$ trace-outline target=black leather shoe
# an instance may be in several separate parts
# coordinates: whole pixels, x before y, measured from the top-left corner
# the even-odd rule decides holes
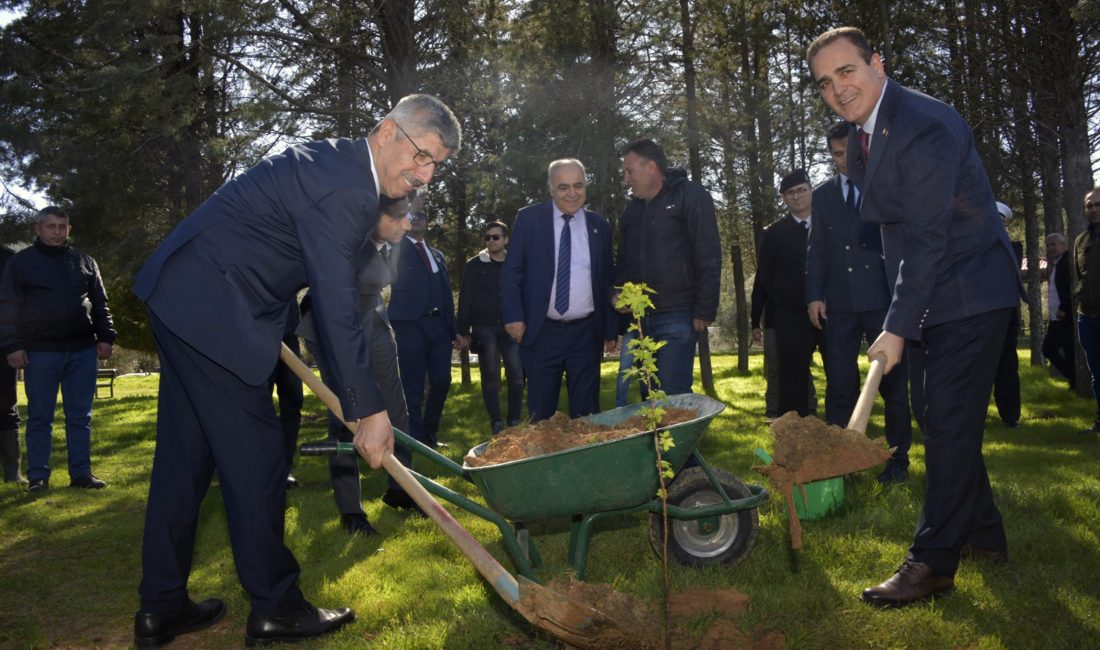
[[[268,617],[259,615],[254,612],[250,613],[247,624],[245,640],[247,646],[268,645],[279,643],[294,643],[304,639],[316,637],[330,633],[355,620],[355,616],[350,608],[326,609],[317,608],[307,603],[301,609],[285,617]]]
[[[176,636],[200,630],[213,625],[225,615],[227,609],[223,601],[216,599],[209,599],[197,604],[189,600],[181,612],[173,614],[139,612],[135,614],[134,627],[135,646],[139,648],[157,648],[174,640]]]
[[[33,479],[29,481],[28,492],[33,493],[38,493],[42,492],[46,490],[48,486],[48,481],[41,479]]]
[[[286,487],[288,490],[293,489],[300,487],[300,483],[292,474],[288,474],[286,480]]]
[[[991,562],[997,564],[1003,564],[1009,561],[1007,549],[994,549],[977,546],[966,542],[960,549],[960,557],[967,559]]]
[[[491,424],[491,435],[495,436],[502,432],[505,428],[505,425],[503,421],[496,421]]]
[[[879,607],[903,607],[910,604],[927,600],[954,589],[953,578],[936,575],[927,564],[906,560],[892,577],[879,585],[864,590],[861,596],[863,602]]]
[[[357,513],[341,514],[341,523],[344,529],[351,535],[358,535],[367,536],[380,534],[371,524],[365,515]]]
[[[888,464],[884,470],[877,478],[878,482],[883,485],[898,484],[902,484],[906,482],[908,478],[908,474],[907,469],[894,465]]]
[[[108,485],[93,474],[90,473],[83,476],[72,479],[69,487],[89,489],[103,489]]]
[[[403,490],[390,489],[382,496],[382,501],[388,506],[396,509],[405,510],[410,510],[413,514],[427,518],[426,514],[414,500]]]

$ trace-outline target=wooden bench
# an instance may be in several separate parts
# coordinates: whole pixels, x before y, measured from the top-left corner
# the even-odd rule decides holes
[[[110,398],[114,398],[113,391],[113,384],[117,374],[116,369],[101,368],[97,370],[97,382],[95,387],[96,391],[95,398],[100,398],[99,389],[108,389]]]

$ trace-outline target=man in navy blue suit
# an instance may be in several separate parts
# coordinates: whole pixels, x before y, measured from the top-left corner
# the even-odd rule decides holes
[[[550,417],[556,412],[563,373],[566,379],[570,418],[599,412],[599,369],[602,350],[613,351],[616,346],[618,318],[610,304],[612,261],[611,253],[612,233],[609,223],[598,214],[584,209],[587,181],[583,164],[575,159],[561,159],[549,164],[548,179],[552,200],[525,207],[517,213],[501,279],[502,309],[506,332],[520,344],[521,361],[528,383],[528,414],[533,423]]]
[[[411,228],[400,244],[397,267],[397,280],[391,285],[391,297],[387,312],[396,340],[400,373],[409,415],[409,434],[426,445],[433,447],[439,443],[437,436],[440,420],[450,385],[452,348],[456,338],[454,304],[449,275],[443,254],[426,242],[427,217],[422,208],[411,213]],[[395,508],[419,510],[409,496],[391,481],[391,486],[383,497],[384,503]]]
[[[297,585],[299,566],[283,541],[287,466],[280,423],[273,406],[268,380],[278,357],[289,300],[306,285],[310,286],[319,342],[334,367],[334,390],[340,397],[344,419],[358,424],[354,445],[374,469],[393,448],[393,437],[383,398],[372,372],[369,347],[362,323],[356,282],[357,254],[378,218],[379,195],[400,196],[428,184],[441,162],[461,146],[458,120],[442,102],[425,94],[404,97],[364,140],[335,139],[292,146],[228,182],[169,234],[138,273],[133,292],[146,302],[161,364],[157,433],[142,549],[141,607],[135,616],[135,645],[156,648],[181,634],[205,628],[224,616],[226,606],[219,598],[193,603],[187,589],[200,506],[214,472],[218,472],[238,578],[252,600],[245,638],[247,645],[294,641],[331,632],[355,618],[350,609],[319,609],[308,603]]]
[[[1002,519],[994,501],[981,450],[986,414],[998,359],[1012,311],[1024,294],[1012,248],[997,213],[993,192],[966,121],[950,106],[888,80],[881,60],[857,28],[847,27],[824,32],[807,49],[807,63],[827,106],[852,125],[847,150],[847,169],[863,196],[862,219],[880,225],[891,297],[882,332],[867,353],[885,356],[887,373],[902,361],[906,340],[921,340],[925,350],[925,442],[927,479],[924,505],[907,558],[889,580],[863,591],[862,600],[876,606],[901,607],[952,590],[959,559],[964,555],[1007,561],[1007,544]]]
[[[847,174],[846,152],[849,127],[846,122],[832,125],[827,134],[827,142],[837,173],[813,190],[812,215],[806,259],[806,297],[811,324],[826,335],[826,418],[829,423],[846,427],[860,393],[860,376],[857,363],[863,340],[871,343],[880,335],[890,299],[878,225],[860,221],[861,201],[857,187]],[[879,391],[884,401],[886,439],[894,453],[878,480],[883,483],[903,482],[907,477],[912,431],[904,358],[896,371],[883,378]]]

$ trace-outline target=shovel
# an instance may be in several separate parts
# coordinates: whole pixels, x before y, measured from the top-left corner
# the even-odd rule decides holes
[[[627,638],[631,632],[608,616],[591,607],[520,576],[518,581],[467,531],[442,507],[404,466],[391,453],[385,453],[382,466],[431,519],[437,524],[503,599],[533,625],[570,644],[582,648],[599,647],[601,638]],[[283,343],[279,357],[321,400],[342,422],[343,416],[338,397]],[[354,423],[343,422],[353,432],[358,428]]]
[[[877,353],[871,360],[867,376],[847,426],[847,429],[866,434],[866,429],[875,398],[884,372],[885,356]]]
[[[886,461],[894,451],[871,443],[862,436],[858,436],[859,445],[850,438],[834,443],[842,445],[844,449],[826,449],[817,456],[801,458],[789,468],[778,463],[791,460],[785,456],[772,464],[752,468],[768,477],[776,491],[785,496],[792,549],[801,549],[801,523],[793,502],[793,490],[796,486],[801,490],[803,501],[806,502],[805,484],[863,470]],[[846,429],[865,435],[870,413],[884,372],[885,356],[877,355],[872,358],[868,373]],[[785,415],[772,424],[772,433],[776,440],[777,458],[780,445],[779,439],[781,432],[787,441],[802,433],[826,434],[834,441],[838,440],[827,431],[821,432],[818,427],[824,428],[825,424],[812,417],[799,418],[794,412]]]

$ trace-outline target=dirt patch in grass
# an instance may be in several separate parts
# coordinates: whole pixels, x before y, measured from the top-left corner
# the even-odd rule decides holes
[[[750,597],[732,589],[692,589],[670,595],[669,603],[670,618],[672,622],[671,647],[675,650],[691,650],[695,649],[726,650],[737,648],[750,648],[760,650],[782,650],[785,640],[781,633],[770,631],[756,633],[743,630],[735,619],[749,606]],[[570,578],[551,582],[548,587],[576,602],[588,604],[618,624],[612,629],[603,631],[590,639],[591,643],[581,646],[595,650],[615,650],[620,649],[655,650],[664,646],[658,605],[644,602],[615,590],[610,585],[580,582]],[[700,637],[698,630],[690,631],[690,624],[702,616],[714,616],[714,620]]]
[[[560,412],[556,412],[552,417],[534,424],[507,428],[490,442],[485,451],[479,456],[467,455],[464,460],[467,466],[478,467],[538,456],[576,447],[628,437],[648,429],[645,419],[641,415],[626,419],[613,426],[599,424],[581,419],[572,419]],[[698,418],[698,412],[692,409],[666,408],[666,412],[660,423],[661,428]]]
[[[774,452],[772,465],[754,466],[754,470],[767,476],[774,489],[783,494],[786,502],[793,549],[801,549],[801,525],[792,499],[794,486],[860,471],[883,463],[890,458],[894,448],[886,448],[880,439],[870,439],[863,433],[828,424],[812,416],[800,417],[794,412],[789,412],[773,422],[771,428]]]

